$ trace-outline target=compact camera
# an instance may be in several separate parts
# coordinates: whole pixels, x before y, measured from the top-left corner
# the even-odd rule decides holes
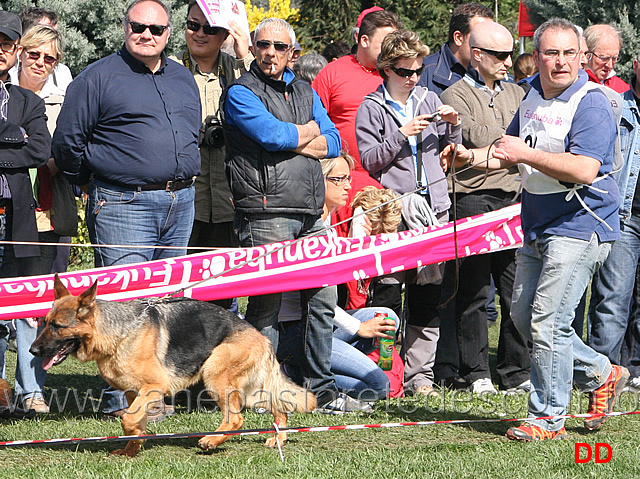
[[[204,144],[216,148],[224,147],[225,143],[222,124],[214,114],[206,117],[199,131],[199,145]]]

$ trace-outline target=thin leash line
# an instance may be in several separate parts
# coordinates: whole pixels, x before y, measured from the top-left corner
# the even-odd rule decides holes
[[[339,425],[327,426],[309,426],[281,428],[274,424],[274,428],[241,430],[183,433],[169,433],[138,435],[89,437],[85,438],[65,438],[5,441],[0,442],[0,447],[17,447],[33,445],[82,444],[104,442],[102,443],[135,440],[183,439],[190,438],[196,438],[208,436],[242,436],[281,433],[324,432],[346,430],[359,430],[404,427],[443,425],[476,424],[510,422],[528,422],[535,418],[526,417],[524,418],[498,418],[437,420],[387,423]],[[606,417],[623,416],[640,414],[640,411],[626,411],[624,412],[613,412],[598,414],[591,414],[587,413],[537,417],[535,419],[540,420],[575,419],[583,419],[595,417]]]
[[[323,228],[309,235],[292,240],[287,240],[287,243],[267,252],[263,253],[256,257],[246,261],[242,262],[235,266],[204,279],[193,283],[166,295],[160,299],[166,298],[180,294],[187,290],[198,286],[242,267],[251,262],[254,262],[303,241],[308,238],[322,235],[326,232],[336,227],[384,206],[391,203],[402,199],[430,187],[443,181],[448,181],[450,174],[425,185],[386,201],[367,210],[363,211],[343,220],[329,226]],[[474,164],[464,168],[456,174],[460,174],[478,165]],[[457,144],[454,144],[454,155],[457,150]],[[454,232],[457,226],[454,222]],[[482,165],[482,162],[477,163]],[[488,161],[488,157],[487,159],[483,161]]]

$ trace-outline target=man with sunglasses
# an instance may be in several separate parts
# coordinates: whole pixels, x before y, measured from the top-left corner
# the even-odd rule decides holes
[[[3,10],[0,14],[0,213],[0,240],[38,243],[38,237],[35,210],[36,206],[29,171],[45,164],[50,156],[51,137],[47,129],[44,101],[32,92],[11,83],[9,72],[16,62],[21,50],[19,43],[22,33],[21,23],[17,15]],[[33,275],[39,273],[39,265],[42,260],[40,246],[25,244],[0,245],[0,274],[1,278]],[[4,358],[7,345],[8,328],[4,322],[0,326],[0,373],[4,378],[5,370]]]
[[[507,438],[522,441],[566,439],[567,433],[564,424],[572,393],[572,383],[590,395],[588,414],[583,423],[588,430],[597,429],[604,423],[629,377],[628,369],[610,363],[609,359],[586,345],[572,327],[576,308],[593,275],[608,256],[613,241],[620,236],[618,208],[620,198],[616,182],[610,174],[613,167],[617,127],[608,99],[580,68],[580,35],[575,25],[563,19],[553,18],[539,26],[534,35],[533,59],[540,70],[507,130],[495,147],[471,150],[458,146],[456,163],[486,168],[479,160],[488,157],[488,168],[518,167],[523,183],[521,217],[524,243],[518,252],[511,311],[514,323],[523,336],[532,343],[531,364],[531,389],[527,422],[507,431]],[[442,156],[445,163],[449,162],[453,148],[447,146]]]
[[[436,371],[439,377],[460,387],[468,387],[472,392],[496,394],[489,367],[487,315],[485,304],[492,292],[491,283],[492,276],[501,300],[501,320],[496,370],[499,388],[514,393],[524,393],[528,390],[530,366],[527,344],[510,320],[510,302],[515,271],[515,258],[513,250],[465,258],[460,262],[459,277],[465,280],[460,282],[455,302],[455,318],[444,318],[455,323],[457,346],[447,347],[447,339],[439,344]],[[441,93],[441,100],[458,111],[462,122],[462,144],[469,148],[485,147],[501,137],[510,123],[524,95],[523,89],[507,80],[508,69],[513,65],[513,37],[505,27],[492,21],[485,21],[475,25],[469,37],[470,51],[470,64],[463,78]],[[517,179],[517,168],[488,172],[480,170],[467,170],[456,175],[456,205],[458,219],[496,210],[518,202],[520,185]],[[445,273],[445,293],[453,294],[456,273],[455,264],[450,262]]]
[[[317,95],[307,82],[297,77],[287,66],[291,58],[296,39],[292,27],[282,19],[270,18],[261,22],[255,29],[255,60],[248,71],[228,88],[224,102],[224,126],[227,151],[226,167],[236,210],[234,223],[241,246],[252,247],[295,239],[316,234],[326,234],[321,216],[324,203],[324,177],[318,159],[339,157],[341,142],[338,132]],[[304,355],[297,360],[305,383],[316,395],[318,406],[321,410],[346,412],[372,409],[368,405],[338,393],[330,362],[334,311],[337,300],[335,286],[301,291],[302,310],[307,312],[301,342]],[[278,318],[281,302],[281,293],[250,297],[245,318],[271,340],[276,351],[278,346]]]
[[[620,30],[608,24],[598,24],[592,25],[585,29],[584,36],[587,46],[586,56],[587,62],[585,69],[589,75],[590,80],[604,85],[612,89],[618,93],[624,93],[630,89],[630,85],[616,75],[614,68],[619,58],[621,46],[623,42]]]
[[[198,150],[198,133],[201,123],[199,91],[192,74],[181,65],[167,58],[164,52],[171,30],[169,11],[160,0],[134,0],[127,9],[123,21],[125,36],[124,46],[117,52],[90,65],[69,85],[54,135],[53,154],[56,164],[72,183],[85,186],[89,194],[86,217],[91,243],[105,246],[94,249],[96,267],[135,263],[185,255],[194,219],[194,177],[200,173],[200,156]],[[104,412],[122,416],[126,401],[119,391],[108,399]]]
[[[219,26],[211,26],[196,0],[191,0],[188,5],[185,35],[187,48],[172,59],[186,66],[194,77],[199,89],[202,112],[202,123],[200,139],[201,173],[195,180],[195,218],[189,246],[216,247],[237,247],[238,243],[233,227],[234,210],[231,193],[224,169],[225,148],[222,133],[220,106],[220,100],[223,90],[248,69],[254,58],[249,51],[249,37],[236,23],[232,24],[229,29]],[[235,58],[221,50],[223,44],[229,35],[234,39]],[[228,308],[232,305],[232,299],[215,301],[222,306]]]

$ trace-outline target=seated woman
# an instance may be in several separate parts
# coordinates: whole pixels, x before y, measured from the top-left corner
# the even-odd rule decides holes
[[[385,332],[391,330],[396,331],[399,325],[399,319],[393,311],[387,308],[366,308],[347,312],[336,306],[334,322],[335,327],[331,355],[331,369],[334,374],[337,388],[352,397],[365,401],[373,401],[384,399],[389,391],[389,378],[367,355],[377,347],[373,338],[388,337]],[[325,198],[323,218],[328,228],[331,223],[331,213],[347,203],[350,186],[350,175],[354,165],[353,158],[343,151],[340,157],[320,160],[325,180]],[[283,293],[279,319],[281,323],[280,343],[278,355],[285,363],[286,372],[296,379],[296,356],[301,353],[294,351],[291,346],[301,342],[294,340],[302,314],[298,292]],[[381,312],[392,319],[375,317],[377,312]],[[372,228],[368,222],[366,228]]]

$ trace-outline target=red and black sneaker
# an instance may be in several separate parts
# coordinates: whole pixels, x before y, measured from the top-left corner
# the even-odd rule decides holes
[[[594,430],[600,427],[608,417],[604,414],[612,412],[615,402],[617,398],[624,388],[630,376],[629,372],[626,368],[616,365],[612,365],[612,370],[609,376],[603,385],[590,393],[590,403],[588,413],[594,416],[584,419],[584,426],[590,430]]]
[[[558,440],[567,439],[566,429],[563,427],[557,431],[549,431],[538,426],[530,424],[526,422],[519,426],[510,428],[506,433],[506,437],[512,440],[518,440],[526,442],[540,440]]]

